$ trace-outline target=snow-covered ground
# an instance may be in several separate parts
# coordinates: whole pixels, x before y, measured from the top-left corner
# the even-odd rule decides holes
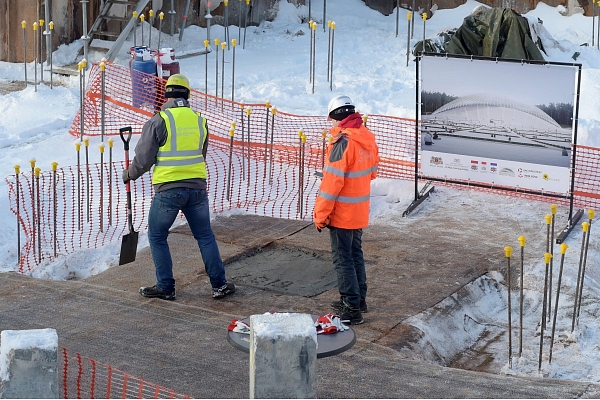
[[[305,21],[309,9],[280,1],[278,18],[247,29],[245,49],[238,45],[236,56],[236,101],[259,104],[268,101],[280,110],[299,115],[325,115],[327,104],[334,95],[344,94],[350,96],[361,113],[415,118],[415,64],[412,59],[406,67],[406,10],[400,10],[401,30],[396,38],[396,15],[385,16],[365,6],[362,0],[327,1],[327,18],[335,22],[335,53],[332,92],[327,81],[327,33],[323,33],[320,12],[312,15],[318,24],[316,32],[316,80],[314,94],[309,83],[309,32]],[[74,138],[67,133],[79,106],[79,78],[55,76],[53,89],[46,84],[0,95],[0,175],[7,176],[14,173],[14,165],[28,166],[30,159],[35,158],[38,166],[48,170],[54,160],[62,166],[75,165]],[[600,382],[600,347],[598,309],[600,302],[600,248],[596,243],[600,235],[597,229],[592,229],[588,254],[581,324],[572,334],[561,327],[570,327],[569,307],[577,280],[578,258],[582,234],[578,227],[568,237],[569,257],[565,264],[561,304],[552,365],[544,364],[543,375],[559,378]],[[580,52],[577,62],[582,64],[578,143],[600,148],[600,50],[582,43],[591,43],[592,18],[581,15],[562,16],[563,7],[550,7],[542,3],[524,16],[533,21],[542,20],[544,29],[536,33],[543,39],[549,61],[573,63],[574,52]],[[455,314],[461,317],[452,333],[454,343],[472,344],[474,331],[480,333],[461,316],[467,315],[490,326],[506,327],[506,293],[499,274],[484,277],[465,290],[471,292],[470,301]],[[59,262],[36,271],[31,275],[65,280],[73,270],[82,278],[98,273],[116,264],[119,242],[100,250],[83,250],[70,258],[68,268]],[[379,179],[373,183],[372,219],[374,223],[384,223],[399,217],[414,194],[414,182]],[[0,255],[0,272],[17,271],[16,221],[9,209],[6,182],[0,180]],[[426,37],[432,37],[443,31],[459,27],[465,17],[481,4],[469,0],[455,9],[439,10],[426,22]],[[529,311],[527,325],[531,330],[522,357],[513,361],[512,369],[504,366],[496,372],[527,375],[538,375],[535,331],[531,332],[540,317]],[[436,332],[448,331],[448,317],[441,319],[435,309],[411,318],[410,322],[424,331],[441,353],[452,354],[456,349],[445,348],[445,338],[437,338]],[[203,49],[207,29],[191,26],[186,29],[181,43],[177,36],[162,35],[161,47],[173,47],[178,55]],[[526,266],[528,310],[539,310],[545,265],[541,259]],[[200,91],[204,86],[204,55],[180,59],[181,72],[189,76],[192,86]],[[468,197],[486,215],[500,215],[508,209],[500,206],[504,198],[472,191]],[[515,205],[523,223],[539,224],[539,208],[548,206],[506,199],[506,203]],[[54,66],[75,63],[82,43],[78,41],[58,48],[53,55]],[[0,85],[24,79],[23,64],[0,63]],[[434,201],[453,201],[457,191],[449,188],[436,189]],[[130,61],[127,51],[133,44],[132,40],[125,43],[115,62],[125,65]],[[411,47],[422,38],[422,21],[417,17]],[[211,38],[224,38],[224,27],[216,25],[211,27]],[[210,53],[208,77],[214,76],[214,53]],[[313,10],[323,10],[323,2],[313,1]],[[237,39],[238,27],[230,27],[230,36]],[[29,79],[33,77],[34,66],[31,62],[27,67]],[[89,62],[97,61],[102,55],[91,53]],[[505,344],[497,346],[499,354],[505,351]],[[427,201],[421,208],[423,214],[427,213]],[[117,152],[114,160],[121,160],[123,155]],[[159,34],[155,30],[152,36],[156,41]],[[513,326],[519,318],[514,313]],[[142,236],[140,244],[148,243]]]

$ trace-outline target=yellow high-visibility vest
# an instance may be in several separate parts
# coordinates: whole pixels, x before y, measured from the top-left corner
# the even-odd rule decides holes
[[[167,137],[165,144],[159,148],[155,165],[153,169],[152,183],[156,184],[198,178],[206,179],[207,175],[205,162],[202,152],[202,148],[207,138],[207,124],[205,119],[188,107],[176,107],[161,111],[160,115],[166,123]]]

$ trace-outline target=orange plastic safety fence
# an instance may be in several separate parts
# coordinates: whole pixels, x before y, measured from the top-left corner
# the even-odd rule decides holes
[[[59,369],[63,375],[59,378],[61,398],[67,399],[72,398],[80,399],[84,398],[91,399],[99,398],[114,399],[143,399],[150,398],[157,399],[190,398],[190,396],[178,393],[174,390],[157,385],[126,373],[109,365],[101,363],[91,358],[82,356],[78,353],[69,353],[67,349],[62,348],[62,357],[58,360],[63,364]]]
[[[209,152],[207,158],[209,200],[214,214],[234,209],[270,217],[310,220],[320,180],[313,174],[323,168],[323,148],[329,139],[325,133],[330,125],[325,116],[300,116],[281,112],[267,104],[245,104],[218,98],[192,89],[191,106],[207,117],[209,129]],[[10,206],[26,239],[20,250],[19,264],[21,272],[81,249],[94,249],[118,241],[128,232],[125,191],[121,179],[124,163],[79,161],[83,158],[78,153],[76,165],[62,168],[55,172],[42,172],[38,178],[31,172],[7,177]],[[84,134],[93,140],[102,134],[118,136],[120,127],[132,126],[134,133],[140,133],[143,125],[162,101],[163,80],[151,75],[144,76],[146,87],[142,91],[132,88],[131,72],[125,67],[109,63],[104,73],[95,64],[92,68],[84,101]],[[376,136],[380,151],[379,176],[385,178],[415,180],[415,120],[370,114],[365,123]],[[576,156],[577,167],[575,176],[574,205],[578,207],[597,208],[600,204],[600,149],[578,146]],[[139,231],[147,230],[147,215],[152,197],[151,174],[145,174],[132,184],[134,228]],[[475,189],[567,205],[567,199],[492,188],[470,186]],[[80,138],[80,113],[73,121],[70,133]],[[102,96],[105,100],[105,116],[103,125],[101,116]],[[469,182],[463,184],[436,182],[465,188]]]

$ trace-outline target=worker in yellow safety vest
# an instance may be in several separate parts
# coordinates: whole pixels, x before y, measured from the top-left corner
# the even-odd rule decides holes
[[[205,160],[208,142],[208,129],[206,119],[192,109],[188,101],[191,92],[188,78],[183,73],[170,76],[165,86],[165,96],[167,100],[160,111],[144,124],[141,136],[135,148],[135,156],[130,166],[123,171],[123,181],[136,180],[153,167],[152,182],[155,193],[150,208],[148,220],[148,238],[152,256],[155,266],[157,283],[153,286],[139,288],[139,293],[145,297],[175,300],[175,281],[173,275],[172,259],[167,241],[170,228],[181,210],[199,246],[204,264],[212,286],[212,297],[218,299],[222,298],[235,292],[235,286],[226,280],[225,270],[210,223],[210,213],[207,192],[207,173]]]

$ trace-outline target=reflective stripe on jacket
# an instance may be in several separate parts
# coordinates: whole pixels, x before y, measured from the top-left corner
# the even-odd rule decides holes
[[[368,227],[370,199],[370,181],[376,177],[379,158],[375,137],[362,123],[359,127],[345,128],[336,127],[331,130],[332,134],[338,134],[326,150],[326,161],[323,172],[323,177],[316,200],[313,218],[317,222],[328,222],[330,226],[347,229],[359,229]]]
[[[152,183],[157,184],[196,178],[206,179],[207,175],[205,162],[202,152],[203,145],[207,138],[207,125],[205,119],[188,107],[177,107],[163,110],[159,113],[165,122],[167,130],[167,137],[165,143],[159,148],[153,171]]]

